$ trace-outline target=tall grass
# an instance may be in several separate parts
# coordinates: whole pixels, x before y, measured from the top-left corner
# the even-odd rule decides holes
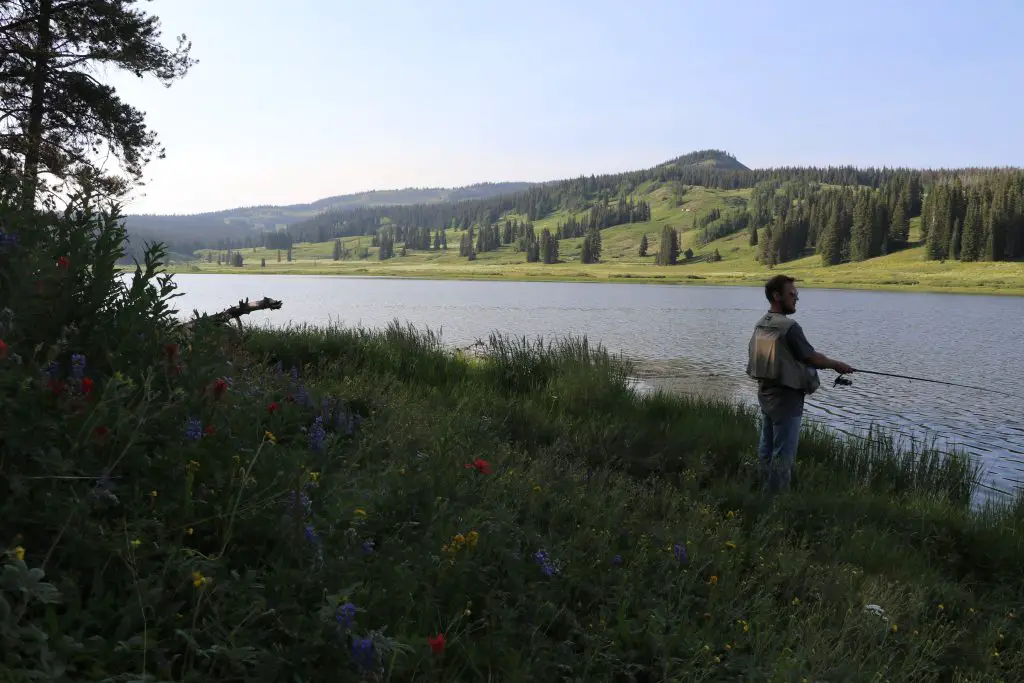
[[[435,334],[396,324],[382,330],[304,327],[244,330],[229,368],[200,370],[233,376],[215,403],[190,390],[172,393],[176,401],[148,408],[137,392],[133,410],[113,411],[116,395],[103,394],[104,415],[133,426],[136,441],[105,442],[97,458],[116,453],[133,467],[110,470],[118,501],[95,509],[96,479],[56,478],[4,508],[3,528],[23,528],[21,559],[7,567],[43,567],[67,606],[17,602],[20,618],[61,645],[56,648],[81,680],[267,681],[370,680],[405,681],[1017,680],[1024,671],[1019,615],[1024,605],[1022,506],[970,508],[975,469],[959,454],[944,458],[931,449],[903,450],[883,433],[844,439],[810,426],[801,443],[792,491],[768,498],[756,486],[757,415],[744,407],[631,389],[629,365],[582,339],[550,342],[492,337],[478,359],[445,348]],[[191,415],[217,430],[194,439],[182,427]],[[25,666],[13,660],[0,652],[0,674]],[[85,449],[65,468],[70,476],[83,466]],[[45,502],[64,505],[60,515],[46,516]]]

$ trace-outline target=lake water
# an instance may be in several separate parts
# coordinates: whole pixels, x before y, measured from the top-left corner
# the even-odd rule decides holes
[[[184,295],[174,301],[182,316],[219,311],[246,297],[254,300],[267,296],[284,301],[282,310],[248,315],[250,323],[278,326],[299,323],[384,326],[396,319],[440,332],[445,343],[464,347],[496,330],[518,336],[553,338],[569,335],[583,336],[637,360],[642,384],[750,403],[756,402],[756,388],[745,375],[747,344],[754,323],[767,307],[762,288],[621,284],[422,280],[325,276],[180,274],[174,277]],[[860,368],[982,386],[1024,395],[1024,297],[802,289],[796,317],[817,350]],[[823,371],[822,388],[807,400],[806,417],[851,434],[861,432],[873,423],[907,436],[960,447],[982,459],[986,472],[983,484],[992,491],[1010,492],[1024,485],[1024,400],[962,388],[861,374],[853,374],[853,386],[832,387],[833,372]]]

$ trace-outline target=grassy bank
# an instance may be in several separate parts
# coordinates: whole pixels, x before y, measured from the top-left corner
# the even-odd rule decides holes
[[[923,245],[860,262],[823,267],[817,254],[782,264],[773,270],[757,262],[758,247],[750,245],[746,230],[699,245],[698,232],[691,227],[693,219],[713,209],[725,212],[749,198],[749,190],[719,190],[692,186],[679,206],[665,187],[640,193],[652,206],[651,221],[616,226],[602,230],[602,251],[600,263],[583,265],[580,261],[582,238],[560,240],[560,264],[525,263],[525,256],[509,244],[494,251],[480,253],[472,262],[457,254],[462,231],[448,230],[448,251],[408,251],[406,255],[380,261],[369,236],[343,238],[341,242],[351,257],[333,261],[334,241],[295,244],[290,263],[286,253],[260,247],[240,250],[245,262],[241,268],[216,263],[217,256],[226,257],[226,251],[200,250],[195,261],[171,265],[170,272],[379,276],[442,279],[502,279],[509,280],[732,285],[760,285],[775,272],[785,272],[800,278],[803,287],[1024,295],[1024,262],[925,261]],[[681,231],[681,250],[692,249],[697,259],[672,266],[655,266],[660,233],[664,226],[672,226]],[[567,213],[558,212],[535,223],[537,235],[546,228],[553,232],[570,217]],[[920,217],[910,222],[910,239],[920,241]],[[649,255],[642,257],[637,253],[644,234],[649,240]],[[722,260],[708,263],[699,259],[717,251]],[[368,258],[356,257],[365,248]]]
[[[3,508],[7,545],[2,628],[35,628],[75,671],[74,681],[130,674],[133,680],[215,681],[428,680],[713,681],[1017,680],[1024,671],[1021,628],[1024,507],[968,512],[975,471],[963,458],[895,451],[886,439],[845,441],[812,431],[802,440],[794,491],[770,501],[754,488],[756,434],[752,416],[741,409],[662,395],[638,397],[628,389],[625,366],[577,341],[545,348],[497,339],[487,360],[454,356],[430,336],[394,327],[380,332],[338,329],[248,330],[232,352],[230,366],[212,364],[214,347],[197,342],[145,388],[105,382],[94,405],[64,416],[64,430],[44,435],[73,456],[59,473],[47,470],[45,449],[5,477],[19,496]],[[0,657],[0,674],[43,659],[28,633]],[[22,425],[9,439],[42,438],[27,414]],[[42,566],[53,590],[28,573]],[[63,594],[63,606],[45,604],[55,590]],[[165,384],[167,400],[147,402]]]

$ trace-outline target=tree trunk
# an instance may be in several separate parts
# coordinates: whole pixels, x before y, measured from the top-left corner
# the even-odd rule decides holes
[[[28,124],[26,130],[26,146],[24,162],[22,206],[27,212],[34,208],[38,181],[40,154],[43,130],[44,98],[47,83],[49,63],[52,50],[52,37],[50,23],[52,15],[52,0],[40,0],[37,22],[38,43],[35,50]]]

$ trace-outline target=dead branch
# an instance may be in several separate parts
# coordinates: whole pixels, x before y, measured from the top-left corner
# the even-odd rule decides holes
[[[278,310],[283,306],[282,301],[265,297],[257,301],[251,303],[248,298],[239,301],[237,305],[215,314],[206,317],[207,320],[217,324],[227,323],[234,319],[240,331],[242,327],[240,317],[261,310]],[[191,327],[200,319],[198,318],[190,322],[186,327]]]

